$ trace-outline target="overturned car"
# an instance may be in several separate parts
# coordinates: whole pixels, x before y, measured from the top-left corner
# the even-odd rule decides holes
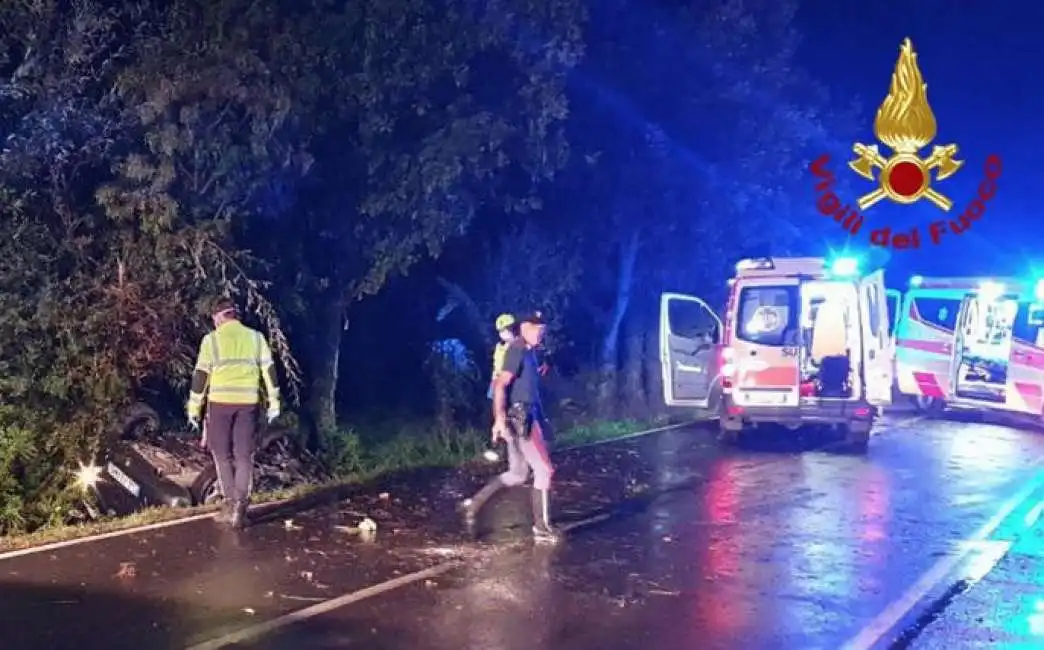
[[[98,462],[80,466],[75,480],[88,495],[76,519],[96,519],[103,516],[123,516],[148,507],[185,507],[215,504],[223,499],[211,454],[199,446],[199,435],[161,430],[159,415],[149,406],[139,403],[131,406]],[[328,475],[317,458],[294,441],[288,430],[273,430],[262,426],[255,455],[254,484],[257,492],[272,491],[327,479]]]

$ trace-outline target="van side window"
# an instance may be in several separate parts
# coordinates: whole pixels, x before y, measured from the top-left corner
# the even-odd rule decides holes
[[[879,290],[878,286],[872,285],[869,292],[869,313],[870,325],[872,336],[876,339],[880,339],[880,312],[881,308]]]
[[[1037,345],[1037,340],[1040,326],[1031,323],[1029,316],[1032,307],[1032,303],[1024,302],[1020,302],[1018,308],[1018,312],[1012,327],[1012,333],[1014,338],[1031,345]]]
[[[800,322],[799,317],[800,301],[797,286],[756,286],[743,288],[740,293],[736,332],[737,338],[744,341],[773,346],[796,345]]]
[[[912,308],[916,309],[920,319],[928,323],[951,331],[955,330],[960,309],[961,301],[956,299],[917,297],[911,301]]]
[[[668,304],[668,324],[672,335],[687,339],[706,338],[713,342],[718,338],[717,323],[714,315],[699,303],[688,300],[670,300]]]

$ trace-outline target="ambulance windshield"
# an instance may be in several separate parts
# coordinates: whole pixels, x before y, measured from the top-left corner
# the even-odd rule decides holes
[[[739,298],[739,311],[737,319],[737,339],[759,344],[773,346],[794,345],[797,337],[800,304],[798,288],[794,286],[757,286],[743,288]]]

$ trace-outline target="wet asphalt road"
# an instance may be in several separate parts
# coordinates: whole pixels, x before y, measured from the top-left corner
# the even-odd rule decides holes
[[[0,629],[6,630],[1,648],[186,648],[298,612],[298,621],[227,647],[275,650],[302,648],[534,650],[600,648],[833,650],[852,638],[949,560],[953,562],[897,627],[914,631],[893,648],[1044,647],[1038,606],[1044,551],[1034,519],[1039,494],[1018,505],[984,543],[967,544],[1037,474],[1044,436],[997,425],[946,422],[901,416],[884,420],[867,456],[787,449],[769,440],[745,450],[722,450],[708,428],[690,427],[569,453],[559,460],[558,515],[565,522],[605,509],[612,517],[574,531],[559,548],[533,547],[525,534],[527,507],[515,493],[490,508],[486,543],[465,543],[458,534],[451,504],[482,480],[468,472],[431,473],[424,493],[407,483],[393,482],[309,513],[274,517],[241,535],[204,521],[0,561]],[[338,608],[323,605],[331,600],[433,566],[441,573]],[[982,575],[1000,550],[1010,551],[982,580],[956,596],[950,588]],[[366,515],[378,523],[376,538],[367,540],[350,528]]]

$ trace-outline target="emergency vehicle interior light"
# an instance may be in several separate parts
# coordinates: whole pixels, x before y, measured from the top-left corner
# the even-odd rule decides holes
[[[770,258],[764,257],[766,258],[753,258],[740,260],[736,265],[736,272],[752,270],[770,270],[775,268],[775,266]]]
[[[859,262],[856,258],[843,257],[834,259],[831,264],[830,269],[831,274],[837,276],[845,277],[857,275],[859,271]]]
[[[909,281],[909,285],[914,288],[919,287],[924,283],[924,277],[920,275],[913,275]]]

